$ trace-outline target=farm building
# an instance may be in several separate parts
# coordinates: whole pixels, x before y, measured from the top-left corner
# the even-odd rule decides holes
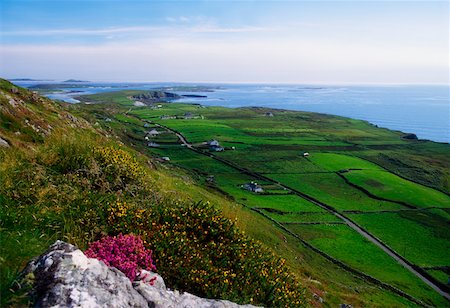
[[[160,134],[160,132],[159,132],[155,129],[153,129],[149,131],[148,130],[147,135],[149,135],[150,137],[154,137]]]
[[[160,147],[160,145],[154,142],[150,142],[146,145],[149,147]]]
[[[218,143],[220,142],[214,139],[213,139],[209,141],[208,140],[207,145],[212,146],[217,146],[221,145]]]
[[[219,152],[224,151],[224,148],[218,145],[213,145],[209,147],[209,150],[212,151]]]
[[[311,155],[307,152],[303,152],[302,155],[303,157],[307,157]]]
[[[272,112],[267,112],[266,111],[265,116],[269,117],[273,117],[274,116]]]
[[[184,115],[184,119],[193,119],[194,117],[194,115],[190,112],[186,112]]]
[[[150,124],[149,123],[145,123],[144,126],[144,128],[146,128],[150,127]]]
[[[260,193],[264,192],[263,188],[255,182],[251,181],[253,182],[247,183],[241,186],[242,188],[256,193]]]

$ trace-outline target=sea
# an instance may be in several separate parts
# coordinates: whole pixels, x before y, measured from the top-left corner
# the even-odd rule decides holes
[[[241,107],[255,106],[314,112],[343,116],[367,121],[378,126],[409,133],[415,133],[419,139],[426,139],[438,142],[450,143],[450,86],[444,85],[417,85],[361,86],[317,85],[229,84],[158,83],[99,83],[83,82],[76,86],[65,87],[64,83],[57,89],[61,91],[45,94],[50,98],[65,101],[71,103],[77,103],[76,96],[114,91],[136,89],[141,90],[160,89],[179,94],[197,95],[206,97],[185,97],[175,101],[185,103],[194,103],[208,106]],[[20,86],[29,87],[36,84],[49,83],[58,83],[54,81],[24,81],[20,82],[14,81]]]

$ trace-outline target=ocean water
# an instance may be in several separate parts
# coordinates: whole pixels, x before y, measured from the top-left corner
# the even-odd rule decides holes
[[[195,94],[208,96],[204,98],[184,98],[176,101],[188,103],[196,103],[212,106],[239,107],[256,106],[325,113],[359,119],[368,121],[379,126],[408,133],[414,133],[421,139],[428,139],[433,141],[450,143],[450,86],[339,86],[283,85],[239,84],[197,84],[175,83],[82,83],[79,88],[61,88],[63,92],[46,94],[50,98],[63,100],[69,102],[77,102],[73,97],[85,94],[91,94],[126,89],[140,89],[145,90],[166,87],[167,91],[182,94]],[[177,86],[200,86],[211,87],[211,91],[205,92],[189,92],[171,91],[170,87]],[[36,83],[22,83],[22,86],[29,86]],[[69,91],[80,91],[74,93]]]

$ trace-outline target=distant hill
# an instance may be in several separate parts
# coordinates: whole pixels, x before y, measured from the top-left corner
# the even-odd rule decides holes
[[[78,88],[87,87],[87,85],[83,85],[78,83],[58,83],[54,84],[38,84],[28,87],[28,89],[37,90],[52,90],[56,91],[61,89],[62,88]]]
[[[62,82],[69,83],[78,83],[87,82],[91,82],[89,81],[83,80],[69,79]]]
[[[47,79],[39,79],[23,78],[12,78],[14,79],[9,79],[9,81],[51,81],[53,80]]]

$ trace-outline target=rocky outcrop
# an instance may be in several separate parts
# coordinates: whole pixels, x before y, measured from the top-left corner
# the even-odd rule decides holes
[[[32,289],[30,293],[37,307],[162,307],[254,307],[250,305],[242,306],[228,301],[220,300],[204,299],[188,293],[181,293],[177,291],[172,291],[167,289],[161,276],[155,273],[144,271],[140,274],[141,279],[132,283],[124,274],[115,268],[106,266],[102,261],[86,257],[81,250],[72,245],[58,240],[42,255],[27,265],[22,275],[24,281],[32,282]]]
[[[133,96],[132,97],[133,100],[137,100],[141,102],[143,102],[147,104],[151,104],[157,102],[167,102],[176,99],[181,98],[181,96],[177,94],[168,92],[160,91],[148,91],[148,92],[137,94]]]
[[[418,140],[417,134],[416,136],[414,133],[408,133],[402,136],[403,139],[412,140]]]
[[[69,128],[84,129],[93,129],[85,119],[77,118],[69,113],[59,104],[47,98],[40,96],[37,92],[33,92],[26,89],[15,86],[9,82],[0,78],[0,117],[4,123],[1,138],[11,146],[22,145],[42,141],[55,131],[63,131]],[[8,146],[0,140],[0,146]]]

